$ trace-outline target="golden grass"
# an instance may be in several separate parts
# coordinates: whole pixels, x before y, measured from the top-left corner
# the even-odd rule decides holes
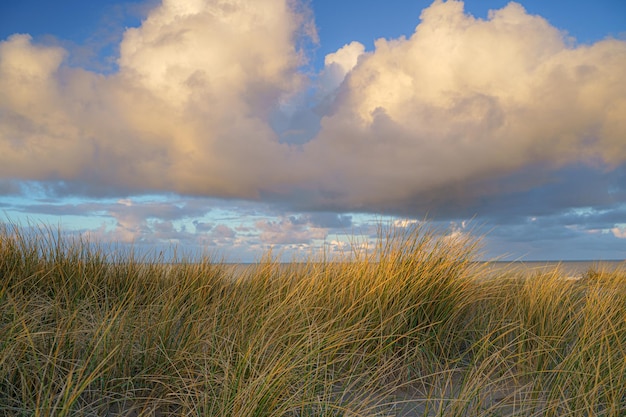
[[[62,238],[61,233],[45,229],[33,235],[11,224],[0,228],[0,415],[14,416],[385,416],[390,415],[423,416],[626,416],[626,273],[590,271],[583,280],[566,280],[558,270],[532,275],[517,273],[491,277],[475,259],[477,241],[444,239],[423,225],[407,233],[381,228],[378,246],[368,253],[354,251],[349,262],[312,262],[288,269],[269,259],[244,276],[232,277],[224,267],[207,259],[197,263],[161,264],[154,260],[111,255],[92,242]]]

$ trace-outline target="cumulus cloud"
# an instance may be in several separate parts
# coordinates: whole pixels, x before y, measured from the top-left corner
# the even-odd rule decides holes
[[[325,66],[319,77],[317,94],[323,99],[327,99],[327,96],[337,92],[337,88],[341,85],[347,74],[357,65],[359,57],[363,55],[365,51],[364,45],[359,42],[354,41],[344,46],[337,51],[333,53],[326,55],[324,62]]]
[[[321,160],[323,154],[334,155],[326,159],[329,178],[319,194],[329,196],[327,203],[355,208],[374,207],[392,209],[407,206],[440,208],[509,191],[508,184],[497,180],[528,168],[548,174],[573,164],[587,164],[609,170],[624,163],[626,156],[624,141],[626,127],[620,114],[626,114],[626,85],[621,74],[626,64],[626,42],[608,39],[589,46],[571,47],[558,30],[541,17],[528,15],[520,4],[512,3],[500,10],[492,11],[486,21],[463,13],[463,2],[436,2],[424,11],[414,34],[408,39],[378,40],[374,51],[362,56],[341,85],[334,107],[335,111],[322,119],[320,135],[308,144],[308,151]],[[522,192],[545,181],[544,174],[531,184],[512,183]]]
[[[310,14],[302,4],[289,0],[167,0],[150,11],[140,27],[128,29],[121,40],[117,72],[105,75],[66,65],[67,50],[37,44],[27,35],[15,35],[0,43],[0,181],[43,181],[54,185],[59,193],[125,196],[133,193],[164,192],[275,201],[296,209],[336,211],[383,211],[421,216],[476,214],[468,211],[512,209],[501,200],[507,196],[524,197],[530,190],[548,186],[562,173],[572,169],[610,178],[602,184],[617,184],[626,162],[626,84],[622,76],[626,65],[626,42],[612,39],[578,47],[544,19],[529,14],[516,2],[479,19],[465,13],[462,1],[436,1],[424,10],[413,34],[396,39],[376,41],[373,52],[354,41],[326,57],[325,66],[314,84],[298,69],[307,61],[298,41],[304,36],[316,40]],[[307,114],[305,128],[316,130],[308,135],[298,132],[298,143],[284,142],[271,124],[283,110],[296,102],[306,109],[290,109],[287,116]],[[298,240],[296,223],[259,224],[267,241]],[[624,202],[623,187],[600,189],[590,181],[587,188],[597,190],[591,205],[611,199]],[[292,100],[312,85],[317,85],[314,103]],[[315,113],[320,123],[308,120]]]
[[[38,45],[27,35],[14,35],[0,44],[0,178],[58,182],[63,191],[84,194],[120,194],[153,190],[208,195],[255,197],[265,185],[271,186],[294,177],[284,175],[290,160],[288,147],[281,146],[268,122],[271,113],[281,101],[301,88],[304,78],[296,69],[304,63],[304,56],[296,47],[297,39],[309,25],[306,14],[286,0],[238,1],[166,1],[150,12],[140,27],[126,30],[120,45],[119,72],[103,75],[63,65],[66,51],[61,48]]]

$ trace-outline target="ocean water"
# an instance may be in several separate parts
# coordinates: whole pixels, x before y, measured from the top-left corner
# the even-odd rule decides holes
[[[611,272],[618,271],[626,272],[626,260],[619,261],[615,261],[518,261],[508,262],[504,261],[488,262],[487,265],[489,272],[496,274],[505,272],[509,272],[538,273],[551,271],[558,269],[565,277],[574,278],[580,278],[590,270]]]

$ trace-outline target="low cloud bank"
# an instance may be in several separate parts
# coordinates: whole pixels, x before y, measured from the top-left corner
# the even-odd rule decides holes
[[[25,180],[47,182],[60,194],[110,196],[160,192],[278,202],[295,210],[378,211],[416,216],[459,215],[516,210],[503,202],[507,198],[522,200],[537,190],[556,188],[556,195],[572,186],[571,178],[580,178],[578,194],[589,196],[586,206],[618,204],[626,201],[623,174],[626,163],[626,83],[623,76],[626,65],[626,42],[609,38],[591,45],[577,45],[541,17],[527,14],[521,5],[512,3],[483,20],[464,13],[462,1],[436,1],[423,12],[413,34],[406,38],[377,41],[372,52],[355,41],[325,58],[326,66],[313,82],[301,69],[306,62],[302,39],[317,41],[311,14],[304,5],[285,0],[233,1],[166,0],[148,14],[140,27],[126,30],[120,45],[119,72],[105,75],[66,65],[68,51],[36,43],[26,34],[16,34],[0,43],[0,182],[6,185]],[[307,139],[291,143],[274,130],[272,121],[296,116],[308,122],[301,125]],[[555,212],[580,203],[562,200],[546,205]],[[313,104],[302,99],[303,93],[315,87]],[[280,225],[262,224],[268,234]],[[585,175],[602,180],[584,182]]]

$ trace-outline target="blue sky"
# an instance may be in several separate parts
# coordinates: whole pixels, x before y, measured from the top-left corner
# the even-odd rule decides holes
[[[380,220],[401,226],[426,219],[449,235],[484,234],[484,257],[527,260],[626,259],[626,69],[626,4],[622,1],[465,1],[333,1],[287,2],[283,0],[235,1],[222,0],[58,2],[26,0],[0,4],[0,210],[5,221],[51,224],[107,242],[119,242],[148,250],[176,245],[185,250],[216,254],[232,261],[253,261],[270,247],[288,259],[321,250],[340,253],[356,235],[363,243],[374,236]]]

